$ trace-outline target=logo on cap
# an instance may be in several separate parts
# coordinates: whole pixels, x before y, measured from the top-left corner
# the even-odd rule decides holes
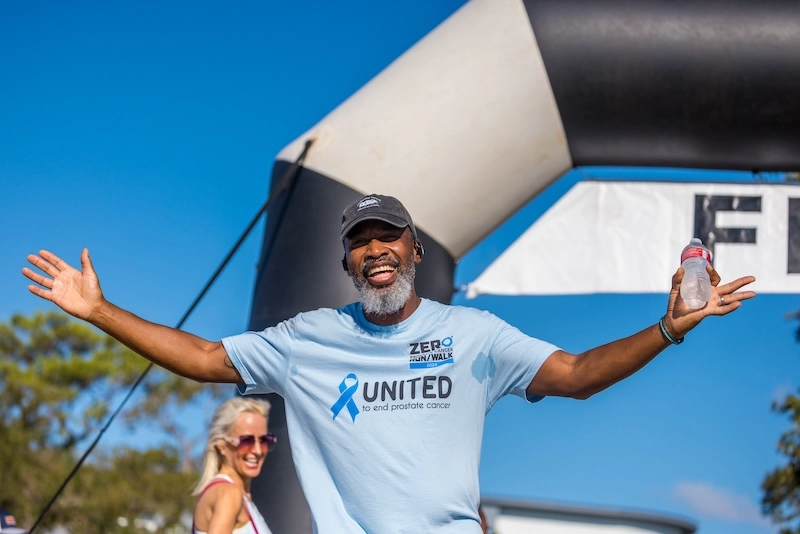
[[[357,208],[360,212],[360,210],[380,205],[380,199],[373,197],[366,197],[360,201],[357,206]]]

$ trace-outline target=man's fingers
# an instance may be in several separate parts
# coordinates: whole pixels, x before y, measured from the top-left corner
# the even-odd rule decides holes
[[[756,277],[750,276],[745,276],[723,285],[717,287],[718,294],[725,296],[738,290],[744,286],[754,282]],[[755,296],[755,293],[751,291],[752,295]]]
[[[28,278],[32,280],[33,280],[33,275],[35,274],[32,270],[27,267],[23,267],[22,270],[22,274]]]
[[[51,265],[59,272],[64,269],[69,268],[69,264],[53,253],[47,250],[40,250],[39,255]]]
[[[82,271],[85,273],[94,273],[93,268],[91,260],[89,256],[88,248],[84,248],[81,253],[81,259],[80,257]]]
[[[675,273],[672,278],[672,285],[674,290],[678,289],[682,281],[684,274],[684,269],[680,266]]]
[[[22,270],[23,275],[30,279],[32,281],[36,283],[41,285],[45,285],[44,281],[52,280],[48,278],[41,274],[26,267],[25,266]]]
[[[716,289],[719,300],[715,313],[717,315],[726,315],[737,309],[741,306],[741,301],[753,298],[757,295],[755,291],[737,291],[742,287],[755,281],[754,276],[747,276],[735,280],[729,283],[717,287]]]
[[[39,297],[48,300],[52,300],[51,293],[50,291],[46,290],[39,286],[35,285],[27,285],[30,292]]]
[[[726,315],[736,310],[741,306],[741,302],[738,301],[728,302],[726,298],[726,302],[724,306],[718,307],[719,311],[718,315]]]
[[[27,268],[23,268],[23,274],[32,281],[39,285],[44,286],[48,288],[52,288],[52,279],[45,276],[30,269],[26,267]]]
[[[46,270],[47,266],[47,262],[39,256],[35,254],[28,254],[26,258],[30,264],[31,264],[44,271]]]
[[[30,254],[26,257],[30,263],[53,278],[56,277],[59,271],[42,253],[48,251],[40,251],[39,255],[34,254]]]
[[[712,286],[717,286],[721,280],[721,278],[715,269],[709,264],[707,264],[706,269],[709,274],[710,280]]]

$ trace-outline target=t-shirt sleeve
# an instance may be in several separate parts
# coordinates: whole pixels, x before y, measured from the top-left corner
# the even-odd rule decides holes
[[[532,402],[540,401],[543,396],[528,396],[525,391],[547,358],[561,348],[548,342],[529,336],[497,317],[492,317],[496,322],[494,339],[490,351],[490,360],[493,364],[494,372],[490,380],[488,400],[490,404],[487,408],[494,404],[500,397],[510,393]]]
[[[295,336],[293,318],[261,331],[255,332],[251,331],[221,339],[223,345],[231,361],[245,383],[238,386],[239,392],[243,394],[256,394],[275,393],[282,394],[291,355],[292,344]]]

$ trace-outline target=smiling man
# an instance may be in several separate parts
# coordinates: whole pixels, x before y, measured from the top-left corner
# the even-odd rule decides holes
[[[411,218],[404,206],[396,198],[379,195],[370,195],[347,207],[343,213],[341,237],[345,249],[344,268],[351,277],[358,291],[365,316],[372,323],[385,325],[398,323],[410,316],[419,305],[421,299],[416,294],[414,286],[415,265],[421,261],[424,251]]]
[[[344,209],[340,236],[344,247],[343,266],[360,292],[360,301],[337,309],[321,309],[303,313],[262,331],[245,333],[214,342],[142,319],[105,300],[86,248],[81,255],[81,272],[46,250],[27,259],[44,274],[27,268],[22,271],[33,283],[28,289],[73,315],[95,325],[150,360],[178,374],[200,381],[239,383],[242,394],[278,392],[283,398],[296,469],[313,517],[315,533],[404,533],[481,534],[478,470],[485,415],[500,398],[511,393],[533,403],[548,395],[585,399],[636,372],[668,346],[682,342],[685,335],[709,315],[727,315],[756,293],[738,290],[755,280],[750,275],[720,286],[720,276],[709,266],[713,289],[710,302],[702,309],[690,310],[678,295],[684,271],[680,267],[673,277],[665,314],[659,321],[633,335],[578,354],[570,354],[549,343],[526,335],[492,314],[472,308],[446,305],[418,297],[414,287],[415,269],[425,253],[410,215],[397,198],[370,194]]]

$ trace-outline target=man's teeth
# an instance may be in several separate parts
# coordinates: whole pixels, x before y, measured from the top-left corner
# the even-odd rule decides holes
[[[394,271],[395,267],[388,265],[382,265],[384,266],[380,266],[368,269],[367,273],[368,277],[382,272],[389,272]]]

